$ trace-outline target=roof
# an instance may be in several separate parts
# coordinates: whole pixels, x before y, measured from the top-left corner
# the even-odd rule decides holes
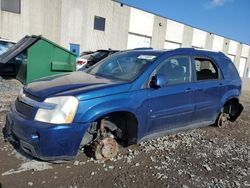
[[[177,48],[175,49],[168,49],[158,50],[152,49],[136,50],[125,50],[125,52],[136,52],[140,53],[142,52],[147,54],[151,54],[153,53],[157,54],[172,53],[186,53],[196,53],[202,55],[202,54],[207,55],[205,54],[212,56],[225,56],[223,52],[217,51],[204,49],[192,48]]]

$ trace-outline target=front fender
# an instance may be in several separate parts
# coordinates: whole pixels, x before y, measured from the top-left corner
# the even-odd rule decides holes
[[[140,90],[126,93],[121,93],[116,95],[112,95],[88,100],[80,101],[76,116],[75,117],[74,121],[76,122],[83,123],[87,123],[92,122],[101,117],[107,114],[114,112],[129,112],[133,114],[136,118],[138,123],[138,138],[141,138],[146,133],[147,129],[147,106],[148,90],[144,89]]]
[[[142,106],[143,100],[144,99],[140,99],[134,95],[132,96],[131,94],[127,93],[128,94],[119,95],[115,95],[97,98],[84,101],[81,101],[78,108],[75,120],[77,122],[91,122],[101,117],[106,114],[119,111],[126,111],[132,113],[138,118],[138,113],[141,110],[137,110]]]

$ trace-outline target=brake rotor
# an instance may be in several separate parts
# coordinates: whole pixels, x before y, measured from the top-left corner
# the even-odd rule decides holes
[[[95,142],[95,158],[98,160],[105,160],[110,159],[117,155],[118,151],[118,145],[115,139],[110,137],[107,137],[103,139]]]
[[[226,126],[227,124],[227,120],[228,120],[224,113],[221,113],[219,117],[218,122],[217,124],[219,128],[222,128]]]

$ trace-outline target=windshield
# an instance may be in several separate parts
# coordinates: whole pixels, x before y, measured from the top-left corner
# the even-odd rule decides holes
[[[101,61],[97,64],[86,71],[88,73],[94,75],[105,77],[112,79],[115,79],[127,81],[132,81],[140,75],[145,69],[145,68],[155,60],[157,56],[155,54],[151,54],[140,52],[125,52],[127,53],[123,53],[115,54]]]

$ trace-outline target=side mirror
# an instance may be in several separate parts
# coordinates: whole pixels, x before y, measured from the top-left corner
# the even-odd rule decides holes
[[[151,88],[157,89],[163,87],[164,87],[168,84],[168,80],[166,76],[167,75],[159,74],[154,75],[156,76],[152,76],[151,80],[149,85],[150,85]]]

